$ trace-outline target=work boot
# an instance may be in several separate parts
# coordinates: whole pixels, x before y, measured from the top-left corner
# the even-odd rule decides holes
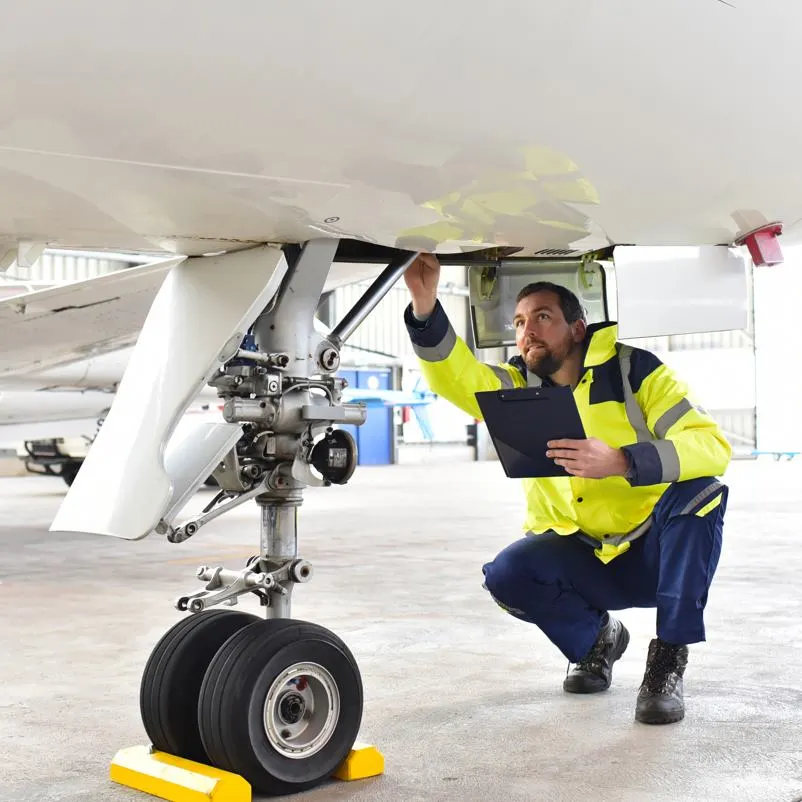
[[[608,689],[611,683],[613,663],[622,656],[628,645],[630,636],[627,630],[621,622],[608,615],[594,645],[564,680],[563,688],[565,692],[586,694],[595,693]]]
[[[684,718],[683,677],[688,658],[688,646],[670,644],[657,638],[650,642],[645,672],[637,700],[635,719],[644,724],[665,724],[677,722]]]

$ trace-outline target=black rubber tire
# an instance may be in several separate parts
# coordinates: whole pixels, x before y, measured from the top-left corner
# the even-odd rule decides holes
[[[68,462],[64,463],[61,469],[60,475],[68,487],[71,487],[82,465],[82,462]]]
[[[145,666],[140,687],[140,712],[145,730],[155,748],[173,755],[204,763],[210,762],[200,736],[197,719],[198,700],[204,675],[215,654],[230,637],[249,625],[263,620],[252,614],[234,610],[210,610],[183,618],[164,634],[153,650]]]
[[[333,633],[315,624],[289,619],[271,619],[248,627],[230,638],[212,660],[201,688],[198,710],[198,721],[202,740],[212,765],[244,776],[257,794],[282,795],[308,790],[329,779],[346,758],[357,737],[362,720],[363,690],[359,669],[348,647]],[[323,748],[308,758],[288,758],[270,744],[264,727],[264,704],[270,686],[280,673],[290,666],[302,662],[314,662],[328,669],[340,694],[340,714],[333,733]]]

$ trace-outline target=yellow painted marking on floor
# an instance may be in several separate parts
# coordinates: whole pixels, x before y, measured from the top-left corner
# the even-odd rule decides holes
[[[161,752],[152,750],[148,745],[120,750],[113,759],[110,770],[110,779],[115,782],[172,802],[251,802],[252,796],[250,784],[241,776]]]
[[[355,743],[347,758],[333,776],[338,779],[348,781],[363,779],[380,775],[384,772],[384,755],[374,746],[363,743]]]

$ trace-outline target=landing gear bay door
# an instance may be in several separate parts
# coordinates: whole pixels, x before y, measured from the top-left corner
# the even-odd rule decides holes
[[[217,369],[234,355],[247,329],[276,294],[288,267],[281,249],[264,247],[218,257],[190,258],[171,269],[151,307],[109,414],[51,527],[51,531],[73,531],[114,536],[125,539],[139,539],[150,534],[194,482],[188,476],[171,476],[168,444],[184,412]],[[208,440],[217,448],[229,444],[232,428]],[[196,454],[202,463],[217,458],[217,454]],[[208,466],[197,464],[198,476]]]

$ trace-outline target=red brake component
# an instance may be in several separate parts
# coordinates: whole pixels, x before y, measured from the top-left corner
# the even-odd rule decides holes
[[[735,241],[736,245],[746,245],[755,266],[762,266],[782,264],[785,260],[778,238],[782,233],[782,223],[772,223],[749,232]]]

